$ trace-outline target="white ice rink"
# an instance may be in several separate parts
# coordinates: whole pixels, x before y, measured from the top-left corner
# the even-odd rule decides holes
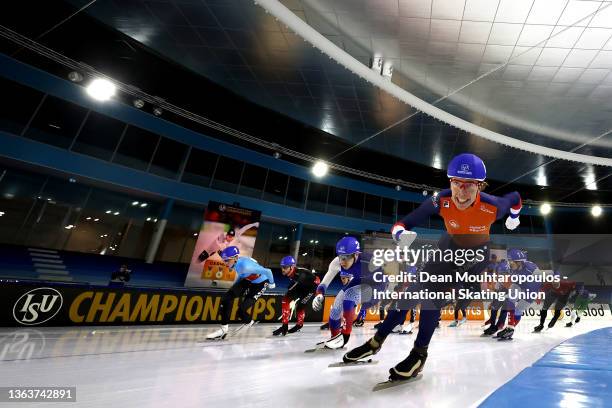
[[[532,320],[523,320],[513,342],[503,342],[481,337],[480,323],[472,323],[456,328],[447,328],[448,321],[434,335],[423,377],[420,381],[373,393],[371,389],[377,382],[386,380],[388,369],[404,358],[411,348],[415,335],[391,335],[375,358],[379,364],[359,367],[328,368],[329,363],[340,361],[344,351],[331,351],[308,354],[303,352],[328,335],[311,323],[299,333],[282,338],[270,337],[275,325],[258,325],[232,339],[221,342],[197,343],[213,326],[100,327],[94,328],[0,328],[0,386],[77,386],[77,403],[33,403],[35,407],[52,406],[121,408],[128,407],[236,407],[249,406],[282,407],[431,407],[466,407],[474,405],[563,340],[599,327],[610,326],[606,321],[593,322],[587,319],[569,330],[562,321],[552,330],[539,334],[528,333],[536,323]],[[358,346],[373,334],[372,323],[360,328],[355,328],[348,347]]]

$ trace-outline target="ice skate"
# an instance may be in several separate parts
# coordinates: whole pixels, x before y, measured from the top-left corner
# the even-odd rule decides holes
[[[500,341],[511,340],[513,339],[514,329],[515,328],[509,327],[508,327],[502,331],[498,336],[498,340]]]
[[[407,358],[389,370],[390,375],[389,380],[392,381],[397,381],[408,380],[417,376],[422,370],[427,358],[427,349],[425,348],[414,347]]]
[[[498,330],[496,326],[494,325],[492,325],[485,330],[484,331],[482,335],[483,337],[487,336],[491,336],[495,334]]]
[[[277,329],[273,331],[273,336],[284,336],[287,334],[288,330],[288,326],[287,324],[283,324],[282,326]]]
[[[362,345],[353,349],[346,353],[343,357],[343,361],[346,363],[355,362],[378,353],[381,347],[384,340],[380,340],[375,336]]]
[[[289,334],[292,334],[298,332],[302,329],[303,325],[297,324],[286,332]]]
[[[229,329],[229,325],[221,325],[220,329],[217,330],[207,335],[205,339],[208,340],[222,340],[226,338],[228,334]]]

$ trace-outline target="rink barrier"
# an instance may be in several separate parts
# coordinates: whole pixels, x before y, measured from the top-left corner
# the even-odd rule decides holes
[[[612,395],[612,354],[610,350],[610,341],[612,337],[612,327],[606,327],[571,338],[558,345],[529,367],[520,372],[517,376],[496,390],[478,406],[483,408],[524,407],[536,406],[544,408],[549,407],[611,407]]]
[[[42,283],[3,282],[0,288],[0,327],[27,326],[67,326],[116,325],[189,324],[218,323],[220,319],[219,311],[223,292],[208,290],[184,290],[157,288],[113,288],[94,286],[84,286],[53,283]],[[255,320],[262,322],[278,322],[281,316],[281,303],[282,295],[263,295],[256,301],[251,314]],[[317,312],[313,311],[309,302],[306,309],[306,321],[317,322],[322,321],[322,311]],[[230,321],[238,322],[238,300],[234,299]]]

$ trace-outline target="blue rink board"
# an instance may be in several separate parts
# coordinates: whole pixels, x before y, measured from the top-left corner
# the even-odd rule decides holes
[[[577,336],[566,341],[554,348],[529,367],[491,394],[479,407],[521,407],[560,407],[583,408],[612,407],[612,328],[608,327]]]

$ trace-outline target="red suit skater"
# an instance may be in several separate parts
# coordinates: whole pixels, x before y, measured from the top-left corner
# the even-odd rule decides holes
[[[284,336],[288,333],[293,333],[297,332],[303,327],[305,314],[305,307],[315,292],[320,282],[319,278],[310,270],[296,266],[296,260],[291,256],[287,256],[282,259],[280,263],[282,274],[290,279],[292,283],[282,300],[282,326],[273,332],[273,336]],[[293,328],[288,329],[288,325],[291,313],[291,309],[290,305],[292,301],[296,301],[297,323]]]
[[[552,319],[548,325],[549,329],[553,327],[560,316],[563,308],[567,305],[569,299],[576,289],[576,283],[572,281],[564,280],[558,282],[546,283],[542,286],[541,291],[545,292],[545,297],[543,306],[540,312],[540,324],[534,328],[534,332],[539,332],[543,329],[548,310],[554,303],[554,314]]]

